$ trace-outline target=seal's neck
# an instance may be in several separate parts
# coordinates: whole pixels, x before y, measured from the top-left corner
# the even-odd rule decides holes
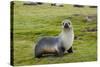
[[[62,33],[68,33],[71,32],[69,33],[73,32],[73,28],[70,28],[66,29],[62,29]]]

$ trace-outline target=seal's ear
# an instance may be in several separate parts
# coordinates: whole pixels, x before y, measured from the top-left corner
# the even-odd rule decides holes
[[[62,24],[64,25],[64,21]]]

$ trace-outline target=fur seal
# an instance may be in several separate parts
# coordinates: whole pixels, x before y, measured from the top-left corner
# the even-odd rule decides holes
[[[60,36],[52,37],[44,37],[40,39],[37,43],[35,47],[35,56],[36,58],[40,58],[43,54],[54,54],[58,56],[63,56],[64,53],[69,52],[67,53],[72,53],[73,52],[72,47],[73,42],[74,38],[74,34],[71,22],[70,20],[65,20],[63,21],[62,22],[62,30],[60,34],[58,35]]]

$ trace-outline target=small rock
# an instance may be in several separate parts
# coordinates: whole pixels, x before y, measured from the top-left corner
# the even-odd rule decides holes
[[[64,5],[60,3],[52,3],[51,6],[56,6],[63,7]]]
[[[37,3],[35,2],[27,1],[22,4],[24,5],[37,5]]]
[[[88,6],[91,8],[97,8],[97,6]]]
[[[97,16],[95,15],[87,15],[89,16],[85,16],[85,21],[89,21],[89,22],[97,19]]]
[[[79,7],[80,8],[85,6],[83,5],[72,5],[75,7]]]
[[[37,2],[37,4],[42,5],[44,3],[40,2]]]

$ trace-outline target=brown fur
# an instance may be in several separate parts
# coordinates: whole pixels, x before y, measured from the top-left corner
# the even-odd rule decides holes
[[[53,48],[43,48],[43,52],[50,53],[51,52],[55,52],[55,49]]]

